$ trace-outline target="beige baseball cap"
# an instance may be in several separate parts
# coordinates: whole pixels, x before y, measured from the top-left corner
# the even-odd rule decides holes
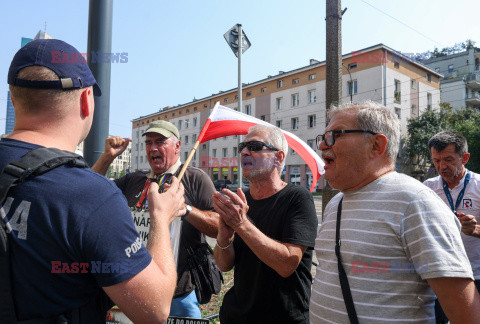
[[[159,120],[158,121],[154,121],[150,123],[144,134],[141,136],[145,136],[148,133],[157,133],[162,135],[168,138],[172,136],[173,134],[178,140],[180,136],[178,130],[175,126],[175,125],[167,121]]]

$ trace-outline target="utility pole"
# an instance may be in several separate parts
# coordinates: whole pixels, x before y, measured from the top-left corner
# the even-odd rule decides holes
[[[111,59],[106,57],[111,53],[112,43],[112,28],[113,6],[113,0],[89,0],[88,40],[87,42],[88,62],[90,68],[102,92],[101,97],[95,97],[95,111],[91,130],[84,142],[84,156],[87,162],[92,165],[96,162],[104,150],[104,143],[109,134],[110,93],[111,63]]]
[[[331,105],[337,105],[341,104],[342,96],[342,54],[341,21],[343,13],[341,9],[341,0],[326,0],[326,120],[326,126],[329,124],[328,115]],[[338,191],[332,189],[328,183],[329,182],[324,181],[324,187],[322,191],[322,220],[325,207],[331,199]]]

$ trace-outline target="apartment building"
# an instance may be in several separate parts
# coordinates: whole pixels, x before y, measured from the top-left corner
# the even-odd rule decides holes
[[[398,52],[382,44],[343,55],[343,102],[371,100],[383,104],[397,114],[402,126],[402,132],[405,133],[408,118],[417,117],[427,106],[438,107],[440,101],[439,80],[442,75],[427,67],[404,57]],[[323,133],[325,128],[325,98],[326,68],[325,61],[321,62],[311,59],[309,65],[290,71],[281,71],[277,74],[243,86],[242,111],[295,134],[302,139],[316,151],[315,144],[316,135]],[[233,109],[238,109],[238,99],[237,88],[213,94],[205,98],[176,106],[163,108],[154,113],[132,120],[132,170],[149,168],[142,135],[150,122],[157,120],[167,120],[178,126],[181,136],[181,160],[185,161],[194,144],[196,139],[216,102]],[[223,138],[219,138],[200,145],[190,165],[202,168],[213,180],[227,178],[233,181],[237,179],[238,164],[237,139],[235,135]],[[283,176],[285,180],[309,188],[313,179],[307,164],[291,149],[288,154]],[[320,180],[316,188],[323,188],[323,181]]]
[[[441,101],[449,103],[455,108],[459,108],[468,106],[480,108],[480,48],[472,47],[463,52],[431,59],[424,62],[425,65],[444,75],[440,82]]]

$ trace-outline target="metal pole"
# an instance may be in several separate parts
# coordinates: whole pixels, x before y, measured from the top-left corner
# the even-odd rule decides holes
[[[238,48],[238,111],[242,113],[242,91],[241,70],[241,65],[243,46],[243,38],[242,25],[237,23],[238,37],[238,43],[239,41]],[[241,166],[241,155],[239,151],[238,156],[238,186],[241,190],[243,186],[243,174]],[[242,136],[238,134],[237,145],[237,150],[242,140]]]
[[[88,58],[88,64],[94,76],[102,91],[102,96],[95,98],[95,111],[91,130],[84,142],[84,156],[87,162],[92,165],[96,162],[104,150],[104,142],[109,134],[110,85],[111,71],[112,26],[113,4],[113,0],[90,0],[89,5],[88,38],[87,46]]]

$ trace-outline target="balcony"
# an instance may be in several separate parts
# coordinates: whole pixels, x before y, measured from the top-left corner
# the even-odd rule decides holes
[[[468,105],[476,107],[480,107],[480,94],[478,93],[472,93],[472,94],[466,97],[465,102]]]
[[[466,85],[470,88],[476,90],[480,90],[480,72],[475,72],[466,75],[465,78]]]
[[[394,91],[394,102],[397,103],[401,103],[401,91]]]

